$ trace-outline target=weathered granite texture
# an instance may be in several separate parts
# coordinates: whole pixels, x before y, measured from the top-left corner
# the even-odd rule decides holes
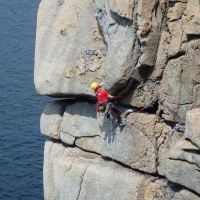
[[[200,164],[199,149],[195,142],[198,144],[198,135],[200,134],[198,121],[199,117],[200,109],[196,109],[188,112],[187,117],[185,135],[186,140],[183,137],[183,133],[177,131],[165,123],[160,121],[159,117],[154,114],[136,113],[129,114],[127,118],[127,126],[120,127],[116,117],[113,114],[110,119],[105,119],[103,115],[96,118],[95,115],[95,104],[91,102],[87,102],[66,100],[63,100],[48,104],[41,117],[41,122],[42,132],[52,138],[60,140],[65,144],[70,146],[76,149],[80,148],[84,151],[94,153],[120,163],[126,168],[138,170],[145,173],[165,176],[169,180],[184,186],[199,193],[200,178],[199,169]],[[52,131],[53,127],[57,132],[56,138],[52,135]],[[51,121],[53,116],[53,112],[56,120],[58,115],[60,120]],[[45,128],[46,123],[42,122],[52,122]],[[64,111],[60,117],[60,110]],[[65,107],[65,111],[61,109]],[[47,113],[48,109],[51,113]]]
[[[200,149],[198,143],[199,142],[200,128],[199,118],[200,114],[200,109],[195,109],[188,112],[186,122],[186,128],[184,136],[179,136],[176,132],[172,138],[172,142],[167,148],[163,148],[160,152],[159,157],[159,174],[166,176],[170,180],[174,182],[178,183],[200,194]]]
[[[104,160],[95,154],[87,153],[77,148],[65,147],[59,143],[55,143],[51,141],[47,141],[45,145],[44,162],[44,198],[51,200],[57,199],[64,200],[66,199],[71,200],[81,200],[85,199],[90,200],[99,199],[108,200],[112,200],[116,199],[121,200],[136,200],[140,199],[147,200],[153,199],[178,200],[182,198],[192,197],[195,199],[200,199],[195,195],[188,191],[183,190],[179,187],[179,191],[174,192],[175,185],[169,183],[163,179],[159,179],[145,175],[123,167],[118,164]]]
[[[56,120],[47,126],[46,127],[46,122],[50,122],[52,115],[47,112],[46,108],[41,117],[41,132],[44,134],[56,139],[59,139],[67,145],[75,145],[87,151],[92,151],[120,162],[132,168],[151,173],[156,173],[157,171],[158,150],[163,142],[168,136],[172,128],[164,123],[160,123],[158,117],[155,115],[148,115],[141,113],[133,113],[128,116],[127,121],[127,126],[120,127],[118,121],[113,114],[114,118],[105,119],[103,115],[96,118],[95,111],[95,104],[78,101],[73,103],[66,101],[64,107],[66,108],[61,119],[58,121]],[[56,104],[55,109],[49,107],[55,107],[52,103],[47,107],[51,111],[57,109],[57,114],[55,112],[55,117],[60,116],[59,113],[65,102],[61,101],[60,104],[60,109],[58,109],[58,103]],[[52,137],[51,125],[56,130],[56,136]]]
[[[36,45],[35,64],[35,84],[37,93],[42,95],[61,96],[69,96],[94,95],[89,86],[93,80],[101,81],[105,81],[107,87],[111,92],[116,92],[120,90],[124,97],[124,102],[128,103],[135,106],[143,106],[152,105],[155,101],[159,101],[160,108],[163,117],[167,120],[180,122],[185,120],[185,115],[188,110],[199,106],[199,45],[200,41],[198,25],[199,13],[199,1],[195,0],[183,1],[168,1],[162,0],[156,1],[144,0],[140,1],[134,0],[127,0],[123,1],[117,0],[98,0],[92,1],[86,0],[82,1],[78,0],[74,1],[42,0],[39,9],[38,15]]]
[[[44,179],[45,199],[49,200],[56,199],[134,199],[157,200],[166,199],[187,200],[200,199],[200,149],[200,55],[200,0],[53,0],[41,0],[38,13],[36,43],[34,80],[37,94],[55,97],[67,98],[48,104],[41,116],[41,132],[51,138],[46,144],[44,166]],[[119,108],[123,111],[127,108],[134,106],[139,110],[145,107],[142,113],[130,113],[127,118],[127,126],[120,127],[115,113],[108,120],[102,114],[97,116],[95,112],[95,103],[91,99],[95,94],[90,88],[91,81],[104,81],[106,87],[111,94],[122,95],[121,101],[127,106]],[[112,174],[115,174],[115,180],[113,184]],[[172,184],[167,180],[177,183]],[[112,188],[116,188],[115,193]]]
[[[196,109],[194,109],[190,111],[187,112],[186,119],[186,127],[185,134],[184,134],[186,139],[190,140],[191,142],[199,148],[200,148],[200,108]]]

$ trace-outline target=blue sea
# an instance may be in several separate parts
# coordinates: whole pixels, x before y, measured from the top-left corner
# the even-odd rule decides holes
[[[33,79],[34,61],[35,35],[36,29],[36,16],[40,0],[0,0],[0,100],[0,184],[0,200],[38,200],[43,199],[42,170],[43,160],[43,150],[45,138],[40,134],[39,125],[39,121],[40,115],[46,103],[50,99],[47,97],[40,97],[35,94]]]

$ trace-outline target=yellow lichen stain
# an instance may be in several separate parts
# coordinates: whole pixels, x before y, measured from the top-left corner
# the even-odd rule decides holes
[[[66,78],[71,78],[73,76],[73,72],[71,68],[67,68],[65,71],[65,74]]]
[[[84,60],[85,59],[81,58],[80,59],[76,61],[76,66],[78,74],[81,75],[86,73],[86,69],[85,65]]]
[[[95,41],[101,41],[102,40],[102,36],[100,34],[98,29],[93,29],[92,32],[92,36]]]
[[[138,33],[141,37],[143,37],[147,35],[148,35],[148,34],[152,28],[152,25],[150,21],[147,21],[139,28]]]
[[[156,190],[155,186],[151,184],[146,188],[144,195],[144,200],[152,200],[154,196],[154,194]]]
[[[153,183],[151,183],[146,189],[144,195],[144,200],[150,200],[155,199],[164,200],[163,197],[162,191]]]

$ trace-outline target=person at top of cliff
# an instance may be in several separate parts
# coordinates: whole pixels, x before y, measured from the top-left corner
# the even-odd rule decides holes
[[[108,119],[110,115],[111,114],[109,114],[111,110],[111,105],[110,101],[113,100],[119,99],[120,98],[116,96],[112,96],[107,90],[103,89],[102,90],[102,85],[103,87],[104,83],[100,83],[94,82],[91,85],[91,87],[95,92],[97,100],[97,107],[96,109],[97,113],[101,112],[105,113],[105,115]]]

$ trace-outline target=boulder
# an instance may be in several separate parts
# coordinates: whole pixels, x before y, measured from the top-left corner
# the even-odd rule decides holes
[[[139,199],[150,200],[154,199],[159,200],[163,199],[168,200],[179,200],[181,197],[186,198],[189,194],[196,199],[200,199],[197,196],[186,190],[182,190],[179,186],[179,192],[174,190],[178,188],[173,184],[169,184],[167,180],[155,178],[135,172],[116,163],[104,160],[95,154],[85,152],[77,148],[65,147],[60,143],[55,143],[51,141],[46,141],[45,145],[44,162],[44,167],[43,171],[44,177],[44,200],[62,200],[66,199],[71,200],[81,200],[85,199],[90,200],[99,199],[110,200],[114,199],[121,200],[135,200]]]
[[[70,200],[81,199],[86,199],[90,200],[99,198],[102,199],[114,199],[115,197],[120,200],[121,199],[137,199],[135,195],[139,192],[141,186],[145,181],[143,175],[139,175],[138,173],[134,173],[130,170],[124,168],[119,165],[103,160],[99,157],[95,155],[87,153],[75,148],[63,147],[62,144],[57,144],[47,141],[45,146],[44,169],[44,193],[45,199],[66,199]]]
[[[97,0],[94,2],[87,0],[65,1],[59,2],[56,0],[49,1],[43,0],[40,4],[38,15],[36,43],[35,66],[34,80],[37,93],[41,95],[62,96],[75,96],[86,95],[93,96],[94,94],[90,87],[91,82],[95,80],[97,81],[106,80],[108,89],[114,86],[115,90],[123,87],[130,77],[133,70],[133,64],[131,64],[134,59],[137,60],[137,56],[133,55],[132,48],[135,42],[135,27],[130,19],[124,18],[111,12],[107,2]],[[127,13],[127,17],[131,18],[131,8],[133,3],[124,3],[124,9],[117,3],[111,3],[111,7],[115,10],[115,7],[127,10],[122,12]],[[113,67],[115,67],[116,71],[112,71]]]
[[[168,58],[168,48],[170,41],[170,34],[169,32],[165,30],[166,31],[162,31],[159,45],[158,47],[157,56],[154,69],[151,75],[150,74],[150,79],[155,80],[159,79],[162,75],[163,72],[166,67],[166,65]]]
[[[158,170],[159,174],[164,176],[169,180],[184,186],[197,193],[200,194],[199,183],[200,185],[200,160],[199,156],[200,150],[190,142],[183,139],[177,139],[179,140],[174,140],[167,150],[163,151],[159,156],[159,165]]]
[[[56,137],[46,130],[45,134],[55,139],[59,139],[64,143],[68,145],[74,145],[74,144],[84,150],[94,152],[118,161],[132,168],[151,173],[156,173],[157,169],[157,149],[172,129],[164,123],[160,123],[156,115],[150,115],[139,113],[133,113],[128,116],[127,121],[127,126],[120,126],[120,122],[115,112],[113,112],[109,119],[105,118],[104,114],[100,114],[97,120],[95,110],[95,104],[91,102],[71,101],[65,101],[65,110],[62,117],[60,118],[59,123],[54,124],[53,120],[48,126],[50,130],[56,126],[57,136]]]
[[[199,200],[200,198],[197,194],[192,193],[191,191],[185,190],[184,189],[182,190],[181,191],[176,193],[174,197],[174,200],[191,200],[189,199],[194,200]]]
[[[186,55],[180,56],[179,58],[170,60],[167,64],[167,68],[164,70],[161,86],[160,92],[160,96],[164,97],[164,101],[162,101],[164,114],[163,117],[168,120],[173,121],[185,121],[186,112],[194,108],[198,105],[198,100],[199,92],[198,88],[195,83],[197,78],[196,73],[199,74],[199,62],[197,57],[200,51],[195,47],[198,46],[193,44],[195,43],[190,43],[190,47]]]
[[[186,3],[178,2],[176,3],[174,4],[176,5],[174,5],[170,7],[169,7],[168,11],[167,16],[169,19],[169,21],[175,21],[181,19],[182,16],[185,10],[187,5]]]
[[[60,140],[64,143],[68,145],[74,145],[75,141],[75,137],[72,136],[72,135],[61,132],[60,133]]]
[[[75,145],[80,148],[87,151],[92,152],[94,152],[98,154],[101,154],[102,150],[102,141],[100,136],[95,136],[93,137],[81,137],[76,139]]]
[[[157,151],[160,145],[163,141],[167,135],[171,128],[164,124],[158,123],[158,118],[154,115],[149,115],[138,113],[133,113],[128,116],[127,121],[127,126],[123,127],[119,127],[116,118],[107,120],[104,120],[104,122],[101,126],[102,136],[103,140],[102,155],[111,158],[131,167],[131,168],[150,173],[157,173]]]
[[[95,136],[101,135],[98,122],[96,116],[96,111],[95,104],[93,104],[95,103],[74,101],[73,103],[66,104],[66,109],[63,116],[62,121],[60,125],[59,131],[63,133],[64,134],[68,134],[74,137]]]
[[[190,140],[196,145],[200,148],[200,108],[198,108],[187,112],[186,117],[186,123],[185,138]]]
[[[177,55],[180,51],[182,43],[182,37],[179,36],[181,36],[183,31],[182,26],[182,20],[177,20],[173,22],[170,22],[168,23],[169,31],[171,34],[171,38],[170,43],[168,47],[168,57],[172,57]]]
[[[41,116],[40,121],[40,127],[41,133],[55,139],[59,139],[60,138],[59,127],[62,120],[64,111],[65,109],[65,105],[60,101],[56,101],[49,103],[45,108]]]
[[[88,0],[74,0],[64,1],[51,0],[53,1],[46,0],[42,0],[39,7],[37,25],[36,44],[35,65],[34,80],[37,93],[41,95],[61,96],[84,95],[93,95],[93,92],[90,88],[91,81],[98,80],[104,70],[103,64],[107,53],[107,49],[102,38],[96,18],[96,9],[94,3]]]
[[[111,11],[112,11],[123,17],[127,18],[131,20],[133,19],[133,12],[134,4],[135,4],[134,0],[123,0],[125,1],[117,0],[108,0],[108,3]]]
[[[190,41],[192,39],[191,37],[200,35],[200,23],[199,25],[200,15],[199,10],[200,2],[197,0],[188,0],[187,6],[183,16],[183,27],[184,33],[183,37],[186,41]]]
[[[123,16],[120,16],[120,13],[116,13],[119,9],[122,10],[126,7],[132,4],[131,1],[123,1],[123,3],[118,1],[114,1],[110,0],[111,1],[94,0],[97,8],[97,19],[106,43],[108,48],[105,64],[105,68],[103,75],[107,89],[108,89],[114,92],[118,91],[120,89],[126,85],[130,78],[134,70],[134,65],[136,65],[139,54],[133,54],[134,50],[134,46],[136,42],[136,27],[135,22]]]
[[[129,93],[126,98],[123,99],[123,102],[127,104],[129,103],[131,105],[135,107],[141,108],[146,107],[152,108],[156,103],[158,97],[157,92],[159,86],[159,82],[157,82],[149,80],[150,81],[148,81],[142,85],[140,85],[137,87],[136,87],[134,91]]]

